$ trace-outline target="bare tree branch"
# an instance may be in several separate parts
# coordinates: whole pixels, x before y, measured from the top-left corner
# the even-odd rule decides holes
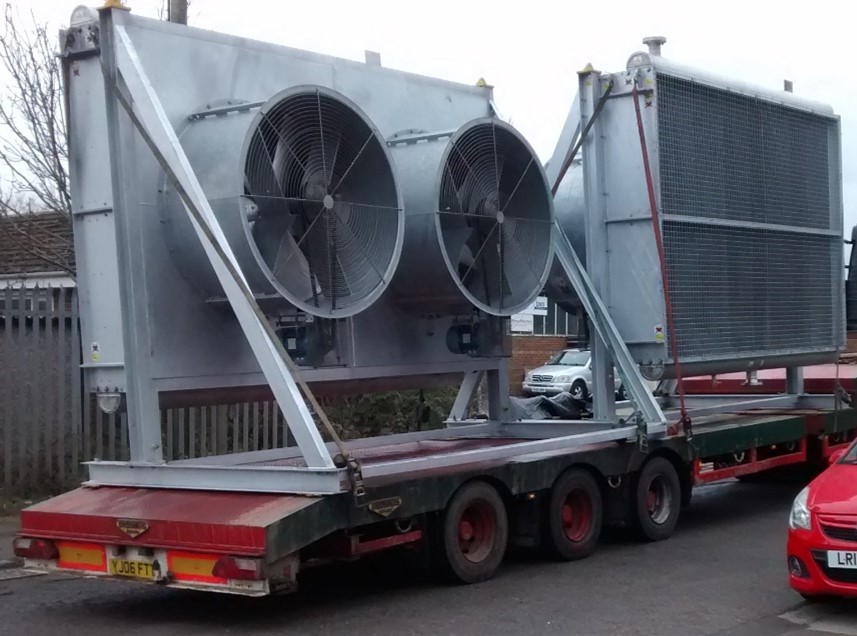
[[[46,24],[38,23],[31,12],[26,25],[11,3],[6,3],[0,27],[0,69],[9,79],[6,91],[0,98],[0,175],[7,173],[6,181],[0,181],[0,218],[5,217],[4,231],[16,238],[27,252],[56,267],[73,275],[73,252],[70,242],[70,232],[59,235],[44,227],[42,236],[21,229],[25,225],[8,221],[13,217],[48,212],[58,214],[71,225],[71,203],[68,174],[68,143],[64,113],[61,68],[55,54],[54,39],[48,32]],[[43,240],[50,235],[55,241]]]
[[[12,3],[6,2],[0,22],[0,75],[5,74],[9,79],[6,90],[0,97],[0,232],[30,255],[74,276],[74,257],[70,231],[61,233],[51,230],[50,224],[35,223],[32,215],[47,213],[59,214],[71,227],[71,202],[68,173],[68,142],[65,116],[62,71],[55,54],[54,37],[50,35],[46,24],[39,23],[31,12],[24,20]],[[163,19],[168,16],[169,0],[163,0],[157,15]]]

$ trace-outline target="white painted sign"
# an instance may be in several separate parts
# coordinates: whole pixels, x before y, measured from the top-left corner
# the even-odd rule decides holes
[[[511,331],[514,333],[532,333],[534,325],[533,314],[523,314],[516,314],[511,316]]]
[[[526,308],[520,313],[523,314],[542,316],[547,316],[548,310],[548,298],[545,296],[539,296]]]

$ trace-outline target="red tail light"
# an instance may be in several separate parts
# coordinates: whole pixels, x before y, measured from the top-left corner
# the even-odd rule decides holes
[[[224,556],[218,559],[213,568],[212,575],[223,579],[244,580],[260,580],[264,578],[263,567],[261,560],[254,559]]]
[[[53,542],[46,540],[34,538],[18,537],[13,541],[14,553],[19,558],[34,560],[54,560],[58,558],[59,554],[57,547]]]

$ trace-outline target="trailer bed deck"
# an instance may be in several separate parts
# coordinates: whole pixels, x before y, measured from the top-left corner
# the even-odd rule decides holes
[[[144,487],[86,486],[26,509],[22,514],[20,536],[50,541],[58,547],[58,560],[30,563],[36,567],[79,571],[101,576],[114,576],[109,563],[135,561],[164,564],[169,569],[157,581],[173,586],[255,595],[295,589],[297,570],[321,560],[354,558],[373,551],[409,544],[420,546],[429,520],[445,509],[456,492],[473,479],[491,483],[503,493],[511,514],[525,520],[528,510],[540,511],[544,495],[569,468],[584,469],[600,476],[613,502],[608,515],[622,519],[637,473],[653,453],[671,458],[688,487],[805,461],[812,456],[825,457],[827,440],[837,431],[847,433],[840,445],[852,437],[857,424],[857,410],[747,410],[701,417],[695,422],[692,446],[683,436],[651,438],[646,453],[634,439],[605,441],[572,447],[555,444],[561,437],[535,440],[546,445],[534,451],[508,453],[533,439],[523,436],[496,437],[485,431],[473,438],[456,430],[435,432],[433,439],[409,439],[407,435],[362,447],[366,440],[356,441],[354,450],[369,476],[364,478],[365,494],[362,498],[349,491],[319,496],[308,495]],[[253,558],[278,576],[244,584],[212,575],[214,565],[222,558]],[[232,456],[234,475],[246,470],[287,470],[296,468],[291,448]],[[546,421],[534,425],[567,433],[567,423]],[[379,467],[413,464],[411,470],[371,473]],[[191,464],[191,470],[211,468],[205,464]],[[514,531],[526,535],[527,527],[518,525]],[[222,457],[195,461],[223,461]]]

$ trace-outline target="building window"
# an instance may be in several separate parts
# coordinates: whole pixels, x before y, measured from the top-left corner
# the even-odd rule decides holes
[[[535,310],[531,309],[512,317],[512,330],[515,335],[541,335],[578,336],[578,320],[576,315],[568,313],[551,300],[547,299],[546,309]]]

